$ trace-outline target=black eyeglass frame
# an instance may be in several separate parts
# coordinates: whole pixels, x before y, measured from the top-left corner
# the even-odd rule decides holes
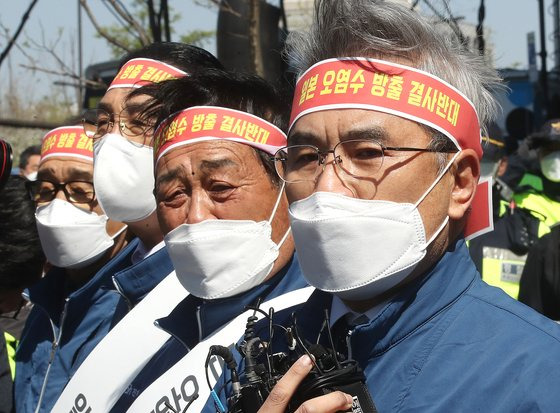
[[[43,179],[41,180],[31,181],[27,181],[25,185],[31,200],[37,204],[42,203],[46,203],[50,202],[55,199],[58,192],[62,190],[65,195],[67,201],[73,204],[87,204],[91,203],[96,199],[96,195],[93,183],[92,181],[82,180],[76,180],[70,181],[63,183],[59,183],[48,180]],[[84,201],[80,200],[73,200],[66,186],[75,182],[82,183],[86,183],[91,185],[92,191],[91,199],[85,200]],[[53,192],[51,190],[52,196],[49,200],[44,200],[38,201],[35,199],[34,192],[36,187],[38,188],[42,182],[48,182],[54,186]]]
[[[85,131],[91,133],[91,137],[95,141],[99,139],[104,135],[113,129],[116,121],[120,132],[125,137],[134,138],[145,135],[148,130],[154,129],[154,125],[146,124],[130,127],[130,123],[131,119],[124,117],[129,121],[128,123],[123,120],[123,114],[128,108],[124,108],[117,114],[113,112],[112,113],[108,112],[103,109],[90,109],[83,112],[81,121]],[[99,112],[106,114],[109,122],[106,131],[103,133],[98,133],[99,128],[97,122]],[[151,140],[152,137],[145,136],[142,143],[128,140],[134,145],[139,146],[145,145],[147,140]],[[96,123],[92,123],[88,117],[88,113],[93,120],[94,117]],[[140,128],[138,132],[134,132],[132,128],[136,128]],[[94,132],[91,126],[95,128]]]
[[[348,140],[344,140],[337,143],[332,149],[324,151],[315,146],[310,144],[290,145],[278,149],[273,157],[276,173],[284,182],[289,183],[306,182],[306,180],[298,181],[291,181],[285,180],[279,172],[275,162],[282,162],[288,160],[285,158],[278,158],[278,156],[282,151],[287,154],[287,149],[291,147],[305,147],[314,148],[319,156],[318,162],[318,166],[324,165],[327,156],[332,153],[334,157],[334,162],[340,166],[342,162],[340,155],[336,155],[336,150],[338,146],[347,142],[372,142],[378,145],[381,149],[381,154],[384,159],[386,149],[390,151],[415,152],[449,153],[455,153],[459,151],[459,148],[447,149],[421,148],[409,147],[401,147],[387,146],[378,141],[371,139],[352,139]],[[344,171],[352,176],[356,176],[347,171],[341,167]]]

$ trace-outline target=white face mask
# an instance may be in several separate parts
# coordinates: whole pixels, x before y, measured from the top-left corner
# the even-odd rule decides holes
[[[154,212],[156,208],[156,202],[153,193],[154,184],[153,163],[153,149],[148,146],[135,146],[120,135],[110,133],[94,143],[94,184],[98,201],[102,208],[109,218],[122,222],[134,222],[144,219]]]
[[[258,222],[247,220],[208,220],[195,224],[182,224],[167,234],[164,240],[177,275],[182,285],[194,296],[206,299],[229,297],[247,291],[265,280],[271,271],[281,246],[289,234],[289,228],[278,245],[271,240],[272,230],[270,225],[283,194],[282,187],[269,221]]]
[[[415,204],[378,200],[363,200],[328,192],[318,192],[302,200],[292,203],[289,210],[292,230],[299,261],[305,279],[314,287],[349,300],[361,300],[374,297],[392,288],[407,277],[426,254],[426,248],[444,228],[448,221],[448,216],[427,242],[422,219],[417,207],[439,181],[459,153],[457,153],[434,182]]]
[[[35,181],[37,180],[37,176],[38,172],[36,171],[34,171],[28,174],[25,174],[25,178],[30,181]]]
[[[40,241],[47,260],[55,266],[63,268],[82,268],[94,262],[102,256],[114,243],[113,238],[107,234],[106,229],[107,216],[86,211],[77,207],[66,201],[59,199],[55,199],[48,204],[38,207],[35,214]]]
[[[553,182],[560,182],[560,151],[554,151],[545,156],[540,160],[540,164],[543,175],[549,180]]]

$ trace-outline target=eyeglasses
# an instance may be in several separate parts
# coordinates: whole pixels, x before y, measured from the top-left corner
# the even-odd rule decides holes
[[[26,182],[26,186],[32,200],[37,204],[50,202],[55,198],[57,193],[61,190],[63,191],[67,200],[71,203],[77,203],[84,204],[91,203],[95,198],[95,194],[93,182],[85,181],[72,181],[64,183],[57,183],[45,180],[39,180],[35,181],[30,181]]]
[[[386,151],[413,152],[441,152],[448,153],[453,152],[457,150],[439,150],[428,148],[396,147],[385,146],[374,140],[368,139],[342,140],[332,150],[322,151],[311,145],[292,145],[279,149],[274,156],[275,168],[279,177],[287,183],[314,181],[325,167],[328,154],[332,153],[334,157],[334,163],[351,176],[359,178],[372,178],[379,172],[383,164]]]
[[[119,114],[109,113],[102,109],[96,109],[88,110],[83,114],[82,123],[87,136],[91,137],[95,140],[101,138],[112,130],[116,122],[118,126],[120,133],[136,146],[141,146],[145,145],[147,139],[151,140],[153,132],[153,125],[142,121],[133,116],[125,107]]]

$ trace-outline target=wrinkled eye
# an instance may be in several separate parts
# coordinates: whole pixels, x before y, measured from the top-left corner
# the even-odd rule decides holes
[[[216,183],[211,186],[210,191],[216,193],[222,193],[234,189],[234,187],[228,184],[222,183]]]

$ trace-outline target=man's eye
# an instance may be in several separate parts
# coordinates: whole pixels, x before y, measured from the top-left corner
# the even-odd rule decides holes
[[[41,196],[50,194],[54,192],[54,190],[55,189],[51,188],[42,187],[38,189],[37,194]]]
[[[185,192],[181,190],[173,190],[161,195],[157,195],[157,200],[164,203],[165,205],[170,207],[179,206],[185,202],[186,196]]]
[[[382,156],[382,152],[380,150],[376,149],[359,149],[361,150],[357,150],[354,154],[353,157],[357,159],[369,159],[378,158]]]
[[[212,185],[210,190],[215,193],[222,193],[234,189],[234,187],[228,184],[216,184]]]
[[[318,154],[316,153],[302,153],[295,157],[295,163],[304,165],[310,163],[317,163],[318,161]]]

